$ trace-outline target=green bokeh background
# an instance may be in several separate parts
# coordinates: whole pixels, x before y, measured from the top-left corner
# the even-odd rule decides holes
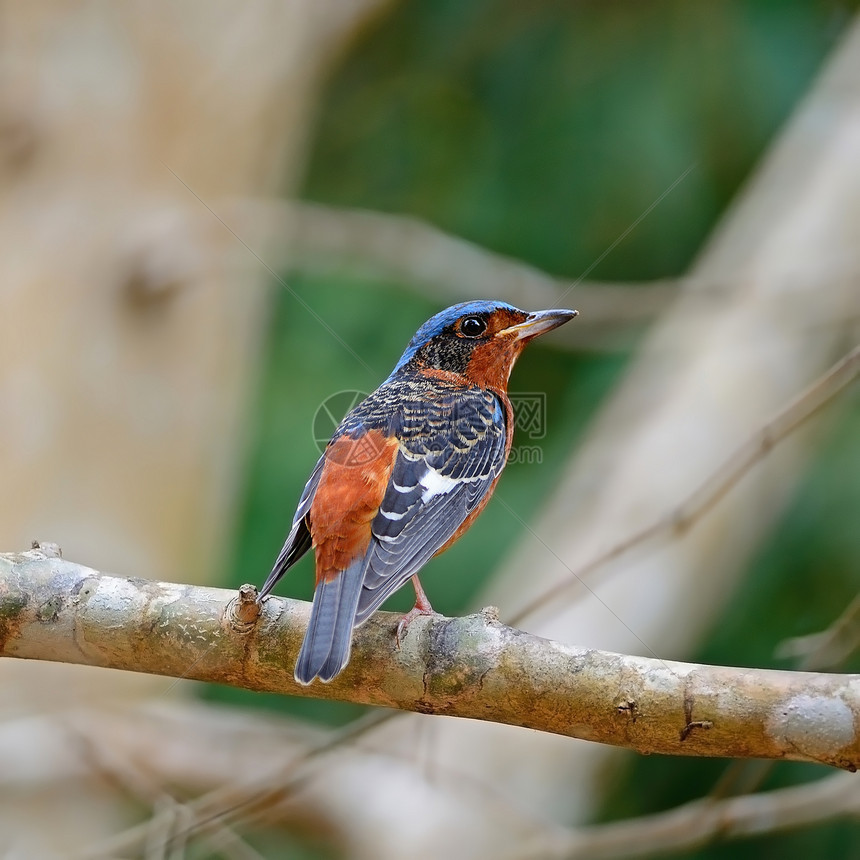
[[[588,276],[603,280],[659,278],[681,274],[809,86],[857,3],[744,0],[720,2],[571,2],[567,0],[410,0],[394,5],[356,40],[329,81],[321,107],[302,196],[317,202],[419,216],[441,228],[574,281],[689,167],[690,173]],[[344,273],[324,277],[286,271],[274,305],[234,564],[228,575],[232,584],[263,579],[285,536],[299,493],[318,454],[311,427],[319,403],[338,390],[370,391],[387,375],[415,328],[449,301]],[[856,393],[841,400],[822,427],[822,452],[774,533],[753,560],[743,585],[693,660],[751,666],[789,666],[773,657],[777,642],[826,627],[860,589],[860,399]],[[541,465],[511,465],[497,492],[526,522],[534,518],[569,452],[625,366],[629,354],[575,354],[537,344],[518,363],[511,389],[548,393],[548,424]],[[428,567],[424,581],[436,608],[450,614],[473,608],[473,595],[512,545],[524,538],[522,525],[496,500],[463,541]],[[658,811],[708,793],[724,772],[728,762],[632,756],[610,784],[603,820]],[[689,857],[860,857],[857,825],[838,824],[783,836],[702,848]],[[337,724],[356,715],[359,708],[341,704],[255,695],[218,688],[205,695]],[[764,788],[822,776],[818,768],[780,762],[763,775]],[[281,593],[309,599],[312,579],[311,559],[305,559],[279,588]],[[297,302],[293,291],[312,307],[369,366],[365,368]],[[388,606],[408,609],[412,593],[406,588]],[[759,771],[755,764],[738,768],[741,785]]]

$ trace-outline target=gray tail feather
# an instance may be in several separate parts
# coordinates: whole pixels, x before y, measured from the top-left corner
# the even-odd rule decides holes
[[[257,602],[261,602],[271,591],[275,585],[293,564],[297,562],[308,550],[312,544],[312,540],[306,516],[295,522],[280,552],[271,572],[259,592]]]
[[[317,676],[324,682],[331,681],[349,662],[352,634],[363,578],[364,559],[359,559],[330,582],[320,581],[315,591],[309,623],[297,660],[294,676],[296,681],[304,685],[310,684]]]

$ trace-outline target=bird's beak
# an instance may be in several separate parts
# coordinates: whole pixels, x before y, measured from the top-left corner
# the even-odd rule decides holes
[[[554,329],[562,325],[578,315],[578,310],[558,309],[531,312],[526,320],[518,324],[502,330],[497,335],[513,335],[517,341],[531,339]]]

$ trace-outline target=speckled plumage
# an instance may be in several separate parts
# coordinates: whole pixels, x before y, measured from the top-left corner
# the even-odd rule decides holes
[[[421,326],[387,380],[344,417],[305,486],[287,539],[259,596],[262,600],[291,565],[313,545],[316,553],[316,589],[308,629],[294,671],[299,683],[333,679],[348,662],[352,630],[368,618],[388,596],[413,577],[418,597],[415,611],[431,611],[414,576],[431,557],[446,548],[465,531],[489,499],[504,466],[512,443],[513,415],[506,389],[508,375],[525,342],[573,317],[576,311],[550,311],[528,314],[501,302],[470,302],[447,309]],[[467,334],[483,326],[481,334]]]

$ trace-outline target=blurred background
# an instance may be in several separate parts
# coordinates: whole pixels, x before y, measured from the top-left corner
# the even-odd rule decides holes
[[[840,117],[860,117],[860,80],[837,74],[814,104],[816,82],[850,28],[857,3],[832,0],[657,2],[375,0],[235,4],[4,4],[0,9],[0,243],[2,468],[7,489],[0,531],[4,551],[22,550],[34,538],[57,541],[70,560],[128,575],[232,587],[265,579],[318,453],[319,405],[338,392],[369,392],[386,376],[417,326],[443,306],[481,294],[532,308],[578,306],[582,319],[527,351],[511,378],[514,393],[546,395],[545,432],[517,440],[530,451],[510,464],[493,501],[467,537],[428,567],[423,582],[437,611],[455,615],[497,602],[505,619],[589,557],[679,504],[764,422],[857,341],[860,303],[856,266],[860,153]],[[813,765],[647,757],[595,749],[576,742],[416,716],[378,732],[376,746],[401,749],[396,779],[370,752],[350,759],[352,791],[399,797],[357,826],[321,786],[269,810],[265,821],[234,819],[229,836],[169,842],[184,805],[240,772],[202,765],[185,780],[151,769],[138,789],[146,754],[100,735],[115,764],[93,766],[85,708],[194,707],[195,721],[231,714],[239,738],[309,720],[320,733],[362,716],[359,707],[60,666],[14,665],[2,669],[0,751],[15,748],[39,720],[68,718],[88,754],[58,775],[37,744],[28,766],[1,777],[0,850],[10,857],[65,855],[142,823],[155,822],[115,856],[339,857],[438,856],[440,833],[449,833],[449,856],[530,856],[533,833],[653,814],[701,797],[780,788],[826,775]],[[860,591],[860,400],[855,387],[752,474],[689,534],[610,566],[521,625],[571,643],[725,665],[794,668],[803,657],[780,643],[828,629]],[[781,834],[684,850],[684,857],[860,857],[857,821],[835,821]],[[310,599],[313,561],[307,557],[278,588],[281,594]],[[856,652],[828,668],[860,672]],[[406,588],[388,606],[409,608]],[[470,784],[461,797],[446,779]]]

